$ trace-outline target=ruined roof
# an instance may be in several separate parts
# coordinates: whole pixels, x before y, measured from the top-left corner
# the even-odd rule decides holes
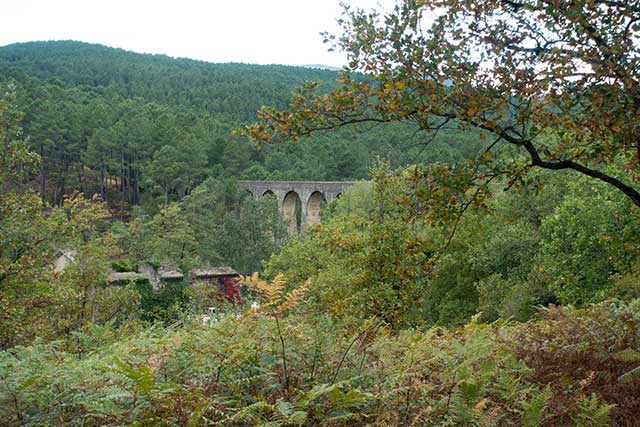
[[[230,267],[213,267],[211,268],[195,269],[191,271],[191,277],[194,278],[216,277],[223,276],[237,276],[239,275],[235,270]]]
[[[161,267],[154,275],[155,270],[151,267],[147,268],[140,268],[144,266],[139,266],[139,272],[113,272],[108,275],[108,283],[123,283],[141,279],[153,282],[154,277],[164,280],[181,280],[185,277],[182,272],[176,269],[170,269],[166,270]],[[208,268],[195,269],[190,272],[192,279],[210,278],[230,276],[237,276],[239,275],[232,267],[214,267]]]
[[[184,274],[179,271],[175,270],[172,270],[168,271],[161,271],[160,274],[160,278],[163,279],[176,279],[174,280],[182,279],[184,278]]]
[[[139,279],[149,280],[149,276],[143,273],[129,272],[114,272],[109,274],[108,279],[108,283],[123,283],[128,282],[134,280],[141,280]]]
[[[184,278],[184,274],[179,270],[175,262],[162,262],[159,267],[157,271],[160,279],[169,280],[181,280]]]

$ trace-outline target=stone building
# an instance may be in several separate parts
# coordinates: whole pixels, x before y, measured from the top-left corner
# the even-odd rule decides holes
[[[221,288],[225,278],[234,279],[238,278],[239,274],[235,270],[230,267],[213,267],[211,268],[195,269],[190,272],[190,282],[192,285],[205,283],[211,285],[215,285]]]

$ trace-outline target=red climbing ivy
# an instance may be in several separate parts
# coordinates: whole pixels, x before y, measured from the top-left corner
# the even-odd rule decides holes
[[[223,278],[222,281],[224,294],[224,298],[228,300],[232,305],[237,306],[242,306],[243,302],[239,287],[237,283],[239,279],[227,278]]]

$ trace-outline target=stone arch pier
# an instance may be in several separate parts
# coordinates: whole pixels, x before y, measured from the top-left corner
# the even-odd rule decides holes
[[[355,182],[343,182],[333,181],[329,182],[317,181],[240,181],[239,186],[252,194],[256,198],[272,195],[277,198],[280,211],[286,221],[290,234],[298,230],[302,238],[308,226],[320,222],[320,210],[323,204],[337,198],[347,188],[355,184]],[[301,217],[299,230],[296,215],[296,206],[298,199],[301,207]]]

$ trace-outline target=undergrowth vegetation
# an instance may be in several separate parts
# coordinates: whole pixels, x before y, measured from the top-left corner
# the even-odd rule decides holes
[[[423,425],[451,426],[602,426],[606,425],[635,426],[640,405],[640,375],[629,375],[638,365],[640,300],[627,303],[612,301],[580,309],[551,307],[542,311],[540,319],[526,323],[496,322],[488,325],[475,321],[458,329],[435,328],[425,331],[393,331],[374,319],[352,327],[336,325],[329,317],[308,316],[301,295],[285,295],[283,287],[269,287],[271,308],[249,311],[242,317],[228,316],[213,324],[190,323],[183,329],[148,328],[123,340],[108,334],[104,328],[94,328],[85,338],[84,357],[64,350],[57,342],[14,348],[0,354],[0,416],[6,426],[121,426],[186,426],[209,425],[242,426],[357,426]]]

